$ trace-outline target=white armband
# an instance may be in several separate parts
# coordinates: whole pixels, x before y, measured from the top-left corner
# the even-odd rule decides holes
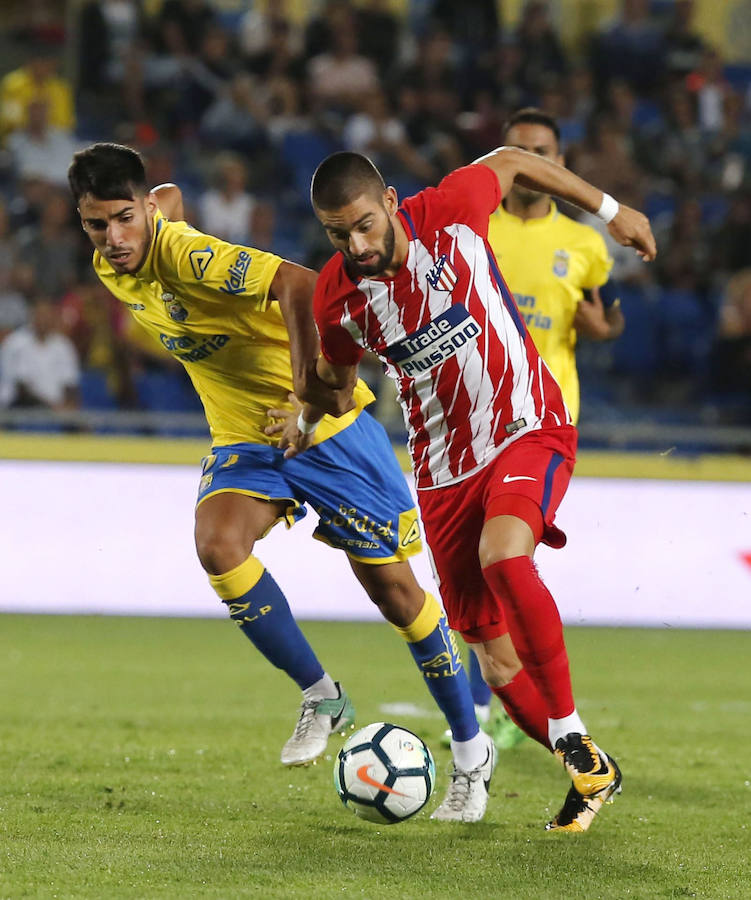
[[[302,434],[308,435],[313,433],[319,425],[321,420],[319,420],[313,423],[307,422],[303,417],[302,410],[297,418],[297,429]]]
[[[603,196],[601,204],[595,215],[607,224],[612,221],[619,211],[619,203],[610,195],[603,192]]]

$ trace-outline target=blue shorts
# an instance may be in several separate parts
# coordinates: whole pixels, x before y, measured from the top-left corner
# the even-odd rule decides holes
[[[287,528],[306,515],[305,503],[309,504],[320,518],[313,537],[345,552],[354,560],[374,564],[397,562],[422,550],[420,527],[415,506],[385,430],[369,413],[363,412],[351,425],[296,457],[285,460],[279,448],[257,444],[242,443],[212,448],[211,454],[204,459],[197,504],[220,492],[239,493],[266,501],[286,503],[286,509],[277,521],[285,520]]]

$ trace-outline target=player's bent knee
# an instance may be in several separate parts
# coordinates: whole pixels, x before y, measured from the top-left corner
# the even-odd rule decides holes
[[[210,528],[196,529],[195,537],[197,554],[203,568],[209,575],[220,575],[233,569],[242,563],[253,549],[253,543],[249,545],[241,530],[231,526],[227,527],[215,526]]]
[[[388,622],[399,627],[404,627],[412,623],[419,614],[425,601],[425,594],[415,578],[407,562],[391,563],[383,565],[364,564],[352,562],[353,570],[371,600],[379,609],[381,613]]]

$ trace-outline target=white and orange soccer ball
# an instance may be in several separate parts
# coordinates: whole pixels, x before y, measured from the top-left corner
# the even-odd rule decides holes
[[[373,723],[359,730],[348,738],[339,753],[334,766],[334,782],[341,801],[359,817],[382,824],[392,824],[405,820],[420,811],[428,801],[435,786],[435,765],[430,750],[418,736],[402,727],[386,723]]]

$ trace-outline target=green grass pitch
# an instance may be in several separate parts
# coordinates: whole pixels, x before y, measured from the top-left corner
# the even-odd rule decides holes
[[[547,834],[542,827],[566,795],[566,776],[540,747],[528,742],[500,757],[485,821],[472,827],[431,822],[426,811],[407,823],[384,828],[359,820],[339,803],[332,784],[333,757],[343,741],[338,736],[330,742],[331,757],[310,768],[283,769],[277,757],[294,724],[300,695],[282,674],[267,665],[228,621],[3,616],[0,662],[0,898],[302,897],[431,898],[751,898],[751,638],[742,632],[569,629],[567,633],[580,709],[598,741],[618,758],[624,772],[624,793],[583,836]],[[304,628],[329,671],[342,680],[356,703],[359,725],[388,718],[420,733],[435,753],[439,777],[430,812],[446,788],[449,754],[438,745],[443,726],[400,638],[382,624],[304,623]],[[412,704],[418,711],[383,714],[383,703]]]

